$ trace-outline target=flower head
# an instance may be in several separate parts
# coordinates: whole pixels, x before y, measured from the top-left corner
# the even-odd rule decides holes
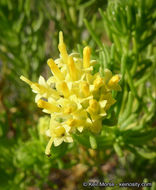
[[[79,58],[79,54],[72,54],[68,55],[64,41],[62,32],[59,33],[59,43],[58,48],[60,52],[60,57],[54,61],[52,58],[48,59],[47,63],[50,68],[53,75],[47,80],[46,80],[40,75],[38,83],[32,82],[23,76],[19,77],[24,81],[30,85],[33,91],[37,94],[35,100],[39,108],[43,108],[43,111],[51,115],[51,118],[49,128],[46,133],[50,138],[49,142],[46,148],[46,154],[50,154],[50,150],[52,143],[56,146],[60,145],[63,141],[66,142],[73,142],[72,135],[76,130],[82,132],[85,127],[94,132],[99,132],[102,126],[102,119],[107,115],[107,111],[110,107],[115,101],[112,96],[111,90],[122,90],[118,83],[120,79],[119,75],[112,76],[111,70],[105,69],[103,78],[100,73],[96,73],[92,75],[93,65],[97,62],[91,59],[91,50],[88,46],[83,49],[83,59]]]

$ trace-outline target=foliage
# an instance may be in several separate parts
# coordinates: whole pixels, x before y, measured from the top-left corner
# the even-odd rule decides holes
[[[52,1],[44,0],[40,1],[20,0],[1,0],[0,5],[0,82],[0,180],[1,185],[0,189],[33,189],[37,188],[42,189],[61,189],[63,185],[68,189],[74,189],[77,184],[78,189],[82,189],[82,182],[87,181],[93,178],[97,178],[101,181],[108,180],[112,180],[117,183],[124,181],[147,182],[153,182],[151,190],[155,189],[156,151],[156,130],[155,126],[156,104],[156,91],[155,86],[156,82],[155,39],[156,25],[155,0],[111,0],[107,1],[83,0],[62,0]],[[58,33],[61,29],[64,33],[65,41],[70,50],[77,50],[82,57],[83,47],[89,44],[92,49],[92,59],[96,59],[98,63],[94,68],[94,72],[100,72],[103,77],[104,69],[107,68],[111,70],[113,74],[121,74],[122,78],[120,84],[122,88],[121,92],[113,92],[112,95],[117,101],[110,109],[107,117],[103,121],[103,127],[101,133],[96,135],[88,131],[83,134],[79,133],[75,133],[73,137],[75,141],[71,144],[64,143],[57,147],[53,146],[51,151],[52,157],[46,157],[44,152],[48,139],[42,134],[41,129],[43,125],[41,119],[43,114],[37,109],[34,103],[34,97],[27,86],[18,79],[21,74],[36,82],[41,73],[46,77],[49,76],[45,62],[48,57],[57,57]],[[47,117],[44,117],[44,126],[49,121]],[[69,179],[71,183],[69,188],[69,181]]]

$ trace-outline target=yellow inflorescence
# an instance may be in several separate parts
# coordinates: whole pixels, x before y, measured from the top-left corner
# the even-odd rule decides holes
[[[60,58],[54,61],[52,58],[48,59],[47,63],[50,68],[53,75],[46,81],[41,75],[39,78],[39,83],[32,82],[23,76],[20,77],[23,81],[29,84],[33,90],[33,92],[37,93],[35,100],[39,108],[42,108],[44,112],[49,113],[51,117],[49,128],[46,132],[46,135],[50,137],[50,139],[45,152],[47,155],[50,154],[50,149],[53,143],[56,146],[60,145],[63,141],[66,142],[73,142],[72,133],[77,130],[82,132],[85,127],[94,132],[99,132],[102,126],[102,119],[106,116],[106,112],[115,101],[112,96],[111,90],[122,90],[118,83],[120,79],[119,75],[112,76],[111,70],[105,69],[104,73],[104,77],[100,76],[100,72],[93,75],[91,74],[93,67],[92,65],[94,61],[91,60],[91,50],[88,46],[84,48],[83,53],[83,59],[80,58],[75,54],[68,55],[67,53],[66,46],[63,40],[63,35],[61,31],[59,34],[59,43],[58,48],[60,52]]]

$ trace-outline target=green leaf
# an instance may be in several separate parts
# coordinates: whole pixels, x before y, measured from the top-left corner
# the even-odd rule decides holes
[[[92,149],[96,149],[97,147],[97,143],[95,137],[92,135],[91,134],[89,138],[90,144]]]
[[[35,32],[40,29],[41,26],[43,22],[44,16],[43,18],[43,13],[41,12],[39,12],[39,17],[35,20],[34,21],[32,24],[33,31]]]
[[[24,8],[27,16],[28,18],[30,15],[30,13],[31,9],[30,11],[31,4],[31,0],[25,0]]]
[[[118,143],[114,143],[113,146],[115,151],[119,157],[123,157],[123,152],[119,144]]]
[[[19,33],[22,27],[22,26],[24,19],[24,13],[22,13],[17,21],[15,22],[13,27],[16,32]]]
[[[51,153],[51,158],[54,159],[62,157],[66,152],[68,149],[68,143],[62,143],[62,144],[56,147],[53,145],[52,144]]]
[[[92,37],[95,41],[99,47],[103,47],[102,43],[96,34],[96,33],[93,29],[89,22],[85,19],[84,18],[84,22],[86,26]]]
[[[73,134],[74,139],[79,143],[87,147],[88,148],[90,148],[89,137],[89,136],[81,134]]]
[[[138,116],[138,114],[134,114],[130,115],[127,119],[120,123],[122,124],[119,125],[121,130],[126,130],[129,126],[131,124],[135,122]]]
[[[127,121],[127,119],[132,112],[132,106],[133,104],[132,103],[134,99],[134,98],[131,92],[129,92],[128,95],[128,100],[125,110],[124,108],[124,113],[121,113],[119,117],[119,123],[118,121],[119,125],[123,123],[123,121],[124,123],[126,119]]]
[[[141,148],[137,147],[134,147],[130,146],[130,148],[129,146],[130,150],[135,152],[143,157],[147,159],[152,159],[156,158],[156,152],[153,152],[148,149]]]
[[[152,140],[152,139],[156,137],[156,129],[151,129],[151,130],[143,132],[137,132],[139,133],[134,136],[132,134],[132,136],[130,135],[126,137],[125,142],[125,143],[129,144],[140,145],[146,144],[147,142]]]

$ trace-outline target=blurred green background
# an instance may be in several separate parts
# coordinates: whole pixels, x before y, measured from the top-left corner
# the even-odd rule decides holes
[[[36,190],[41,189],[46,190],[55,189],[72,190],[87,189],[82,186],[82,182],[92,179],[103,181],[110,181],[117,183],[125,181],[142,182],[153,182],[152,188],[144,188],[144,190],[148,189],[155,190],[156,170],[156,132],[155,128],[156,122],[155,98],[156,88],[156,70],[155,63],[156,43],[155,39],[156,25],[156,4],[154,0],[113,0],[55,0],[1,0],[0,3],[0,189],[5,190]],[[122,125],[122,128],[126,130],[131,129],[131,125],[136,126],[136,132],[132,131],[125,133],[121,133],[117,130],[111,131],[112,128],[108,128],[108,133],[115,133],[115,138],[120,139],[117,141],[113,141],[112,147],[103,145],[98,150],[94,150],[90,147],[84,146],[82,141],[77,137],[74,143],[69,145],[63,144],[59,147],[53,149],[54,154],[49,158],[45,156],[44,151],[46,146],[47,140],[41,133],[42,129],[48,125],[49,118],[38,109],[34,101],[34,95],[29,87],[19,80],[21,74],[33,81],[37,81],[41,74],[47,79],[50,74],[46,62],[49,57],[56,58],[59,56],[58,49],[58,35],[59,31],[63,31],[64,35],[64,40],[67,46],[68,52],[77,51],[81,54],[84,46],[89,45],[92,49],[92,58],[97,59],[98,63],[96,70],[100,67],[101,74],[104,68],[109,68],[114,73],[122,74],[122,82],[121,80],[122,92],[113,95],[118,102],[113,107],[115,116],[118,121],[113,125],[117,126]],[[131,106],[135,101],[137,105],[134,109]],[[141,133],[143,139],[137,140]],[[103,125],[109,125],[108,120]],[[123,141],[120,137],[124,134]],[[90,188],[91,189],[103,189],[101,188]],[[127,107],[127,99],[129,103]],[[127,136],[131,133],[132,136]]]

